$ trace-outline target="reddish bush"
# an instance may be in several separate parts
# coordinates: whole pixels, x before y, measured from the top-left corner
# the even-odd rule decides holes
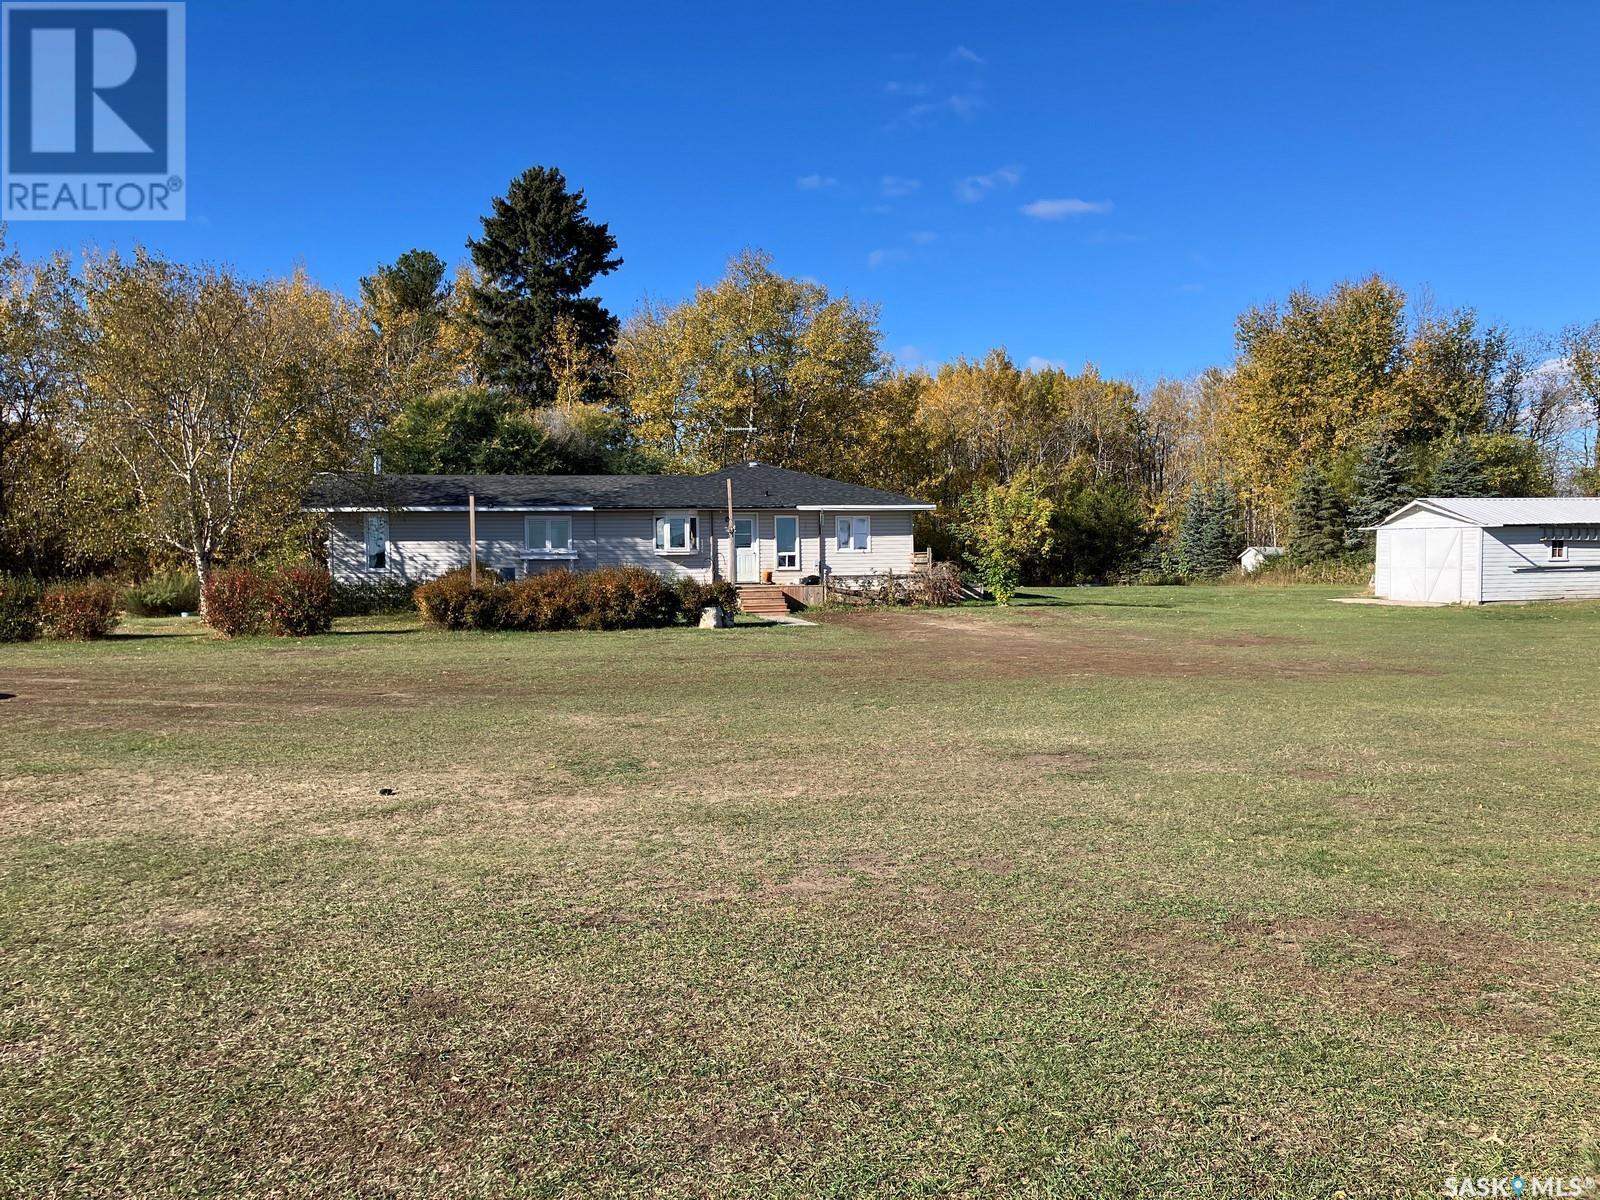
[[[527,576],[506,586],[504,604],[500,615],[504,628],[527,631],[550,631],[573,629],[587,605],[586,576],[564,569],[559,569]]]
[[[477,586],[472,585],[468,569],[460,568],[418,587],[415,596],[417,608],[425,621],[438,627],[451,630],[493,630],[501,627],[501,615],[506,589],[490,571],[479,569]]]
[[[302,637],[325,633],[330,630],[335,606],[335,591],[330,574],[322,568],[302,565],[282,568],[266,580],[262,593],[262,618],[267,630],[277,636]]]
[[[249,636],[260,632],[264,624],[266,582],[258,572],[245,568],[224,568],[211,571],[203,587],[202,599],[205,621],[223,637]]]
[[[118,618],[116,589],[110,583],[98,582],[56,584],[45,591],[40,602],[40,622],[47,637],[60,640],[86,641],[105,637],[117,624]]]
[[[580,629],[613,630],[658,627],[673,623],[680,612],[680,599],[677,590],[660,575],[645,567],[605,568],[588,573],[589,603],[577,622]]]

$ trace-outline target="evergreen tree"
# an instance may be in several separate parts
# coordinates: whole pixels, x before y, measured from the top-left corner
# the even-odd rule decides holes
[[[1206,525],[1210,519],[1211,499],[1210,495],[1197,480],[1192,487],[1186,504],[1177,540],[1177,552],[1180,568],[1186,574],[1201,574],[1200,565],[1205,556],[1204,551]]]
[[[1435,466],[1432,482],[1432,494],[1439,497],[1478,497],[1488,494],[1488,485],[1480,459],[1466,436],[1458,436]]]
[[[1374,535],[1360,532],[1363,527],[1373,526],[1416,496],[1408,481],[1409,460],[1405,450],[1385,432],[1371,443],[1358,466],[1355,476],[1356,495],[1349,512],[1351,540],[1360,542],[1371,548]]]
[[[614,271],[623,260],[610,257],[618,245],[605,224],[595,224],[585,215],[586,201],[581,191],[569,192],[563,174],[555,168],[532,167],[512,182],[505,197],[494,199],[491,214],[482,218],[483,236],[468,243],[479,278],[471,290],[474,319],[479,328],[478,366],[485,381],[504,387],[531,405],[546,405],[556,400],[557,374],[551,361],[558,329],[575,345],[565,348],[568,358],[575,349],[593,360],[591,385],[598,385],[601,366],[610,360],[619,322],[596,299],[582,294],[597,277]]]
[[[1233,569],[1244,544],[1240,506],[1235,492],[1226,480],[1219,480],[1212,489],[1202,535],[1200,553],[1201,574],[1216,576]]]
[[[1344,549],[1346,518],[1340,498],[1320,466],[1314,463],[1304,468],[1291,503],[1291,534],[1288,550],[1290,561],[1297,563],[1311,563],[1338,556]]]

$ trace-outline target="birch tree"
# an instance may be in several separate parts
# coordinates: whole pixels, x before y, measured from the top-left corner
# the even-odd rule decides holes
[[[115,255],[90,258],[83,274],[87,324],[80,405],[82,423],[99,450],[127,474],[147,537],[190,560],[203,582],[217,562],[264,545],[298,520],[298,502],[313,471],[349,465],[353,449],[349,434],[364,388],[360,316],[349,303],[300,276],[264,282],[243,280],[228,270],[171,263],[141,251],[129,260]]]

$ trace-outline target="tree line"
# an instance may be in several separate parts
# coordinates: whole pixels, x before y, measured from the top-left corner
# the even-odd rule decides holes
[[[884,351],[877,307],[783,273],[759,250],[736,253],[721,278],[676,302],[647,301],[620,322],[592,291],[620,262],[616,240],[556,168],[533,167],[495,198],[456,270],[428,249],[409,249],[362,280],[354,298],[318,285],[302,272],[258,281],[224,266],[177,263],[145,251],[28,260],[0,247],[0,569],[51,575],[140,574],[179,562],[205,576],[215,563],[284,560],[314,552],[317,529],[297,508],[314,471],[364,468],[375,453],[388,471],[434,473],[640,473],[705,470],[747,458],[914,494],[938,503],[919,533],[943,556],[963,556],[996,586],[1111,579],[1143,570],[1184,576],[1221,573],[1246,543],[1284,544],[1301,563],[1371,553],[1366,527],[1412,495],[1516,495],[1600,489],[1594,434],[1600,423],[1600,321],[1545,336],[1517,335],[1466,310],[1440,311],[1378,275],[1246,310],[1236,321],[1234,361],[1191,378],[1137,386],[1094,369],[1021,368],[1003,348],[929,369],[897,365]]]

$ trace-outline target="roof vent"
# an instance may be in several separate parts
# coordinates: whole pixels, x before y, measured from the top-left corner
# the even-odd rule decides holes
[[[761,465],[758,460],[750,460],[747,464],[747,466],[752,468],[757,467]]]

